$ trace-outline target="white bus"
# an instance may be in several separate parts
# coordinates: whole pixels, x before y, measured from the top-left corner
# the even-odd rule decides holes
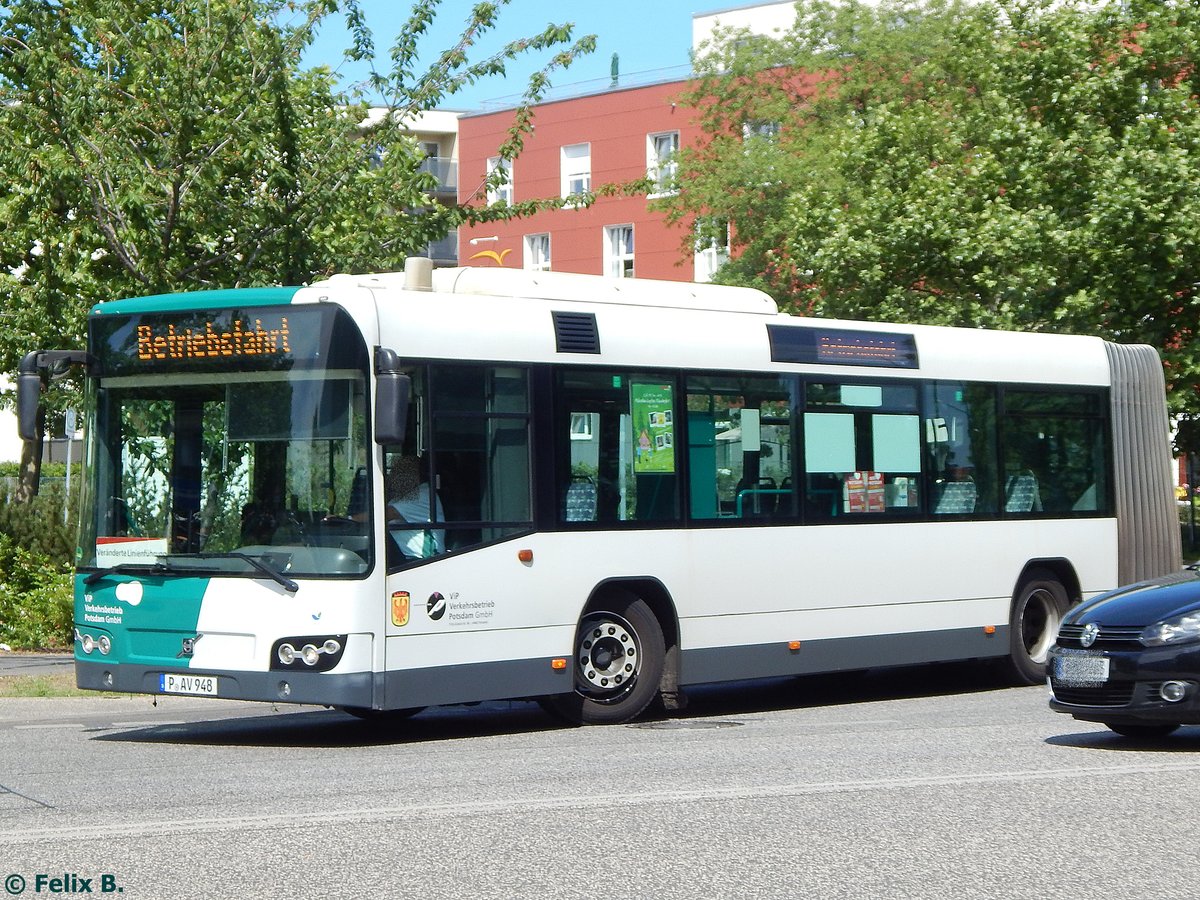
[[[86,450],[75,608],[77,680],[81,688],[330,705],[364,716],[402,716],[430,705],[531,697],[575,723],[627,722],[655,700],[677,709],[689,684],[989,657],[1005,659],[1019,680],[1038,682],[1063,610],[1083,597],[1179,566],[1162,371],[1154,350],[1087,337],[817,320],[781,315],[769,297],[751,289],[477,268],[435,270],[417,259],[403,275],[336,276],[308,287],[215,291],[111,301],[91,311],[87,350],[30,352],[19,377],[21,433],[32,438],[46,376],[82,363],[86,382]]]

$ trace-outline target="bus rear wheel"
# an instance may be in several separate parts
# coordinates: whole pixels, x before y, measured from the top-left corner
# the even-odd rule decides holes
[[[665,646],[662,628],[648,605],[636,596],[622,592],[608,595],[584,615],[577,630],[573,667],[574,693],[547,698],[543,704],[552,713],[574,724],[621,724],[629,721],[645,710],[657,693],[663,670]]]
[[[1039,568],[1030,572],[1021,584],[1014,601],[1010,626],[1010,646],[1009,669],[1014,679],[1020,683],[1039,684],[1045,681],[1049,650],[1055,641],[1064,615],[1068,607],[1067,593],[1061,582],[1050,572]]]

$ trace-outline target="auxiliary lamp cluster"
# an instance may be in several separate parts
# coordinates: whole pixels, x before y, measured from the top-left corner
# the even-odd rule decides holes
[[[102,635],[95,637],[90,634],[80,632],[79,629],[75,629],[74,638],[80,644],[81,648],[86,655],[91,655],[94,651],[98,650],[101,655],[108,655],[111,650],[111,639],[106,635]]]

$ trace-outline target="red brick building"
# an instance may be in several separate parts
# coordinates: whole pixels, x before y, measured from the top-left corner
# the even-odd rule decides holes
[[[694,145],[701,137],[693,112],[678,101],[689,82],[678,80],[644,86],[614,89],[537,106],[533,130],[510,170],[510,184],[486,197],[491,202],[563,197],[603,185],[629,182],[648,175],[668,183],[674,167],[673,154],[681,147]],[[508,222],[491,223],[459,229],[459,265],[495,266],[685,281],[704,280],[723,259],[727,248],[710,246],[697,255],[691,250],[690,229],[682,225],[667,226],[661,213],[649,211],[649,197],[601,197],[589,208],[567,207]],[[464,203],[482,190],[488,171],[500,163],[497,153],[513,121],[513,110],[466,115],[459,119],[459,200]]]

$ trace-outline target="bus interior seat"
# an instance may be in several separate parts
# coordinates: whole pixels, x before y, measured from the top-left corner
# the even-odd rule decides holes
[[[977,489],[975,483],[971,481],[960,482],[948,482],[944,484],[936,502],[934,510],[935,514],[959,514],[974,513],[977,499]]]
[[[589,478],[585,476],[576,476],[568,486],[565,497],[564,506],[564,520],[568,522],[587,521],[595,521],[597,517],[597,492],[595,483]]]
[[[1041,509],[1037,479],[1032,473],[1009,476],[1006,485],[1005,512],[1022,513]]]
[[[752,482],[745,479],[739,482],[736,489],[737,505],[737,512],[743,517],[769,517],[774,515],[778,497],[776,483],[773,478],[763,476]]]
[[[785,493],[776,494],[776,512],[781,515],[794,516],[797,512],[796,495],[794,490],[791,475],[785,476],[779,486],[780,490]]]

